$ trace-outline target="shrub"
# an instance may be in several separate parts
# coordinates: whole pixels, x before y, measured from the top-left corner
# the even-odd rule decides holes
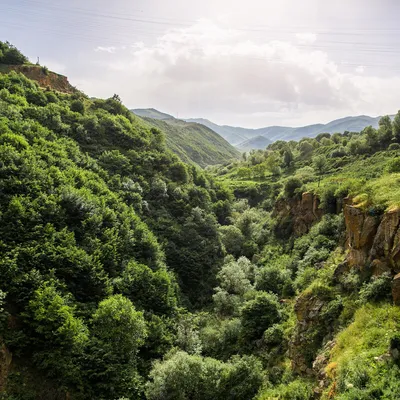
[[[400,172],[400,156],[389,161],[387,165],[387,171],[390,173],[396,173]]]
[[[399,150],[400,148],[400,144],[398,143],[391,143],[388,148],[389,151]]]
[[[254,397],[262,383],[262,367],[260,362],[253,357],[233,357],[227,364],[211,358],[205,358],[188,354],[181,351],[169,355],[161,362],[155,363],[150,374],[150,380],[147,385],[147,399],[152,400],[223,400],[227,399],[236,400],[250,399]]]
[[[295,197],[295,195],[299,194],[300,190],[303,186],[303,182],[298,178],[294,177],[289,177],[285,183],[284,188],[284,194],[287,199],[289,199]]]
[[[241,312],[242,333],[245,338],[250,341],[260,339],[265,331],[266,330],[281,319],[281,310],[276,296],[272,294],[262,292],[257,294],[253,300],[246,302]]]
[[[290,281],[290,271],[286,270],[284,265],[279,265],[279,258],[274,264],[267,265],[260,270],[257,275],[256,280],[256,286],[257,290],[268,292],[272,292],[280,296],[283,294],[283,290],[287,285]]]
[[[282,343],[284,336],[284,331],[281,325],[277,324],[276,324],[266,330],[263,335],[263,342],[269,345],[276,345]]]
[[[305,380],[298,379],[291,382],[282,384],[272,389],[268,389],[262,392],[260,396],[256,400],[270,400],[274,399],[285,400],[310,400],[314,398],[313,387],[313,383]]]
[[[358,300],[362,303],[365,303],[369,301],[375,301],[386,298],[390,298],[391,294],[391,283],[392,279],[390,274],[384,274],[377,277],[373,276],[370,282],[364,284],[359,292],[360,299]]]

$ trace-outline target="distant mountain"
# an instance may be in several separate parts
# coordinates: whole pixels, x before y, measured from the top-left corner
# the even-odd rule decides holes
[[[198,118],[194,119],[184,119],[184,121],[198,123],[206,126],[212,130],[217,133],[230,143],[234,145],[238,144],[252,137],[256,135],[251,133],[255,130],[237,127],[228,126],[224,125],[218,125],[206,119]]]
[[[265,149],[268,145],[272,143],[273,142],[269,139],[263,136],[258,136],[251,138],[237,145],[236,144],[236,148],[243,152],[252,150],[253,149]]]
[[[168,114],[164,113],[161,112],[153,108],[148,108],[150,109],[133,109],[129,110],[132,112],[136,115],[142,117],[150,118],[159,120],[163,120],[174,119],[174,117]]]
[[[185,122],[153,109],[145,110],[141,109],[139,110],[130,110],[135,114],[139,116],[150,125],[159,129],[164,132],[167,146],[185,162],[194,163],[202,167],[209,165],[220,164],[239,157],[240,153],[228,142],[215,132],[202,124]],[[153,114],[154,118],[146,117]]]
[[[232,144],[242,150],[245,148],[254,149],[263,144],[259,137],[261,136],[266,138],[271,142],[282,140],[288,141],[293,140],[299,140],[305,137],[314,137],[321,133],[342,133],[345,131],[358,132],[371,125],[372,127],[377,128],[380,117],[373,117],[362,115],[353,117],[352,116],[339,119],[330,122],[326,124],[317,124],[294,128],[293,127],[273,126],[255,129],[251,129],[229,126],[225,125],[221,126],[204,119],[189,119],[184,121],[190,121],[197,122],[209,127],[219,134]]]

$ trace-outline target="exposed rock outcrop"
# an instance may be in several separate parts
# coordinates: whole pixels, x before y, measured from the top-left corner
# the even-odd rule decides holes
[[[381,215],[373,215],[347,203],[344,208],[344,212],[347,234],[347,241],[348,255],[346,261],[350,267],[358,266],[361,270],[369,269],[372,274],[378,275],[392,270],[400,273],[400,209],[395,209],[391,210]]]
[[[319,221],[323,215],[323,210],[319,208],[320,202],[319,197],[310,192],[306,192],[302,194],[301,199],[282,200],[277,202],[274,212],[275,216],[277,216],[280,221],[290,220],[291,230],[295,236],[300,236],[307,233],[313,224]]]
[[[335,273],[335,277],[347,271],[352,268],[357,268],[365,275],[374,275],[378,276],[384,274],[396,275],[393,280],[392,285],[392,292],[394,303],[400,306],[400,208],[392,209],[383,214],[379,215],[366,211],[361,210],[348,202],[344,207],[344,212],[347,237],[346,246],[348,250],[348,254],[344,264],[339,266]]]
[[[50,71],[43,67],[35,65],[10,65],[4,67],[7,72],[14,70],[23,74],[28,78],[37,81],[40,87],[46,88],[50,88],[60,92],[68,93],[72,93],[77,92],[77,89],[72,86],[69,82],[66,76],[61,75]]]
[[[317,351],[321,346],[325,332],[321,328],[321,324],[320,317],[324,307],[329,301],[314,294],[305,292],[297,298],[294,310],[297,318],[297,322],[295,332],[289,344],[289,354],[292,364],[292,369],[299,374],[314,375],[313,362]]]

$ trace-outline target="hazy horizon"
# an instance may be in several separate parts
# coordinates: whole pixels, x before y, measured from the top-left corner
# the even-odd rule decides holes
[[[352,115],[376,116],[395,113],[400,107],[396,96],[400,88],[400,54],[397,48],[400,30],[397,26],[399,4],[393,0],[364,2],[357,0],[347,2],[339,0],[332,4],[322,4],[316,0],[306,0],[300,4],[292,0],[285,0],[277,4],[271,1],[251,0],[187,2],[176,0],[167,2],[138,0],[135,4],[126,0],[116,0],[112,2],[89,0],[84,3],[74,0],[69,2],[42,0],[3,0],[0,31],[0,39],[12,42],[34,62],[39,55],[42,64],[57,72],[67,75],[71,83],[91,96],[108,98],[117,92],[129,108],[154,108],[180,118],[205,118],[217,124],[255,128],[278,125],[294,127],[326,122]]]

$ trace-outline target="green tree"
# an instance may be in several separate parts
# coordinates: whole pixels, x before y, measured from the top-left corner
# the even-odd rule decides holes
[[[114,399],[122,397],[137,398],[143,391],[143,381],[137,370],[137,354],[147,335],[146,324],[142,312],[137,311],[130,300],[121,295],[114,295],[100,302],[93,316],[91,327],[92,339],[85,358],[84,367],[86,390],[92,398],[101,398]]]
[[[227,226],[222,226],[219,230],[221,234],[221,240],[224,245],[227,252],[237,257],[241,255],[243,245],[245,241],[245,237],[244,236],[239,228],[233,225],[229,225]]]
[[[400,109],[395,116],[393,120],[393,138],[395,142],[400,143]]]
[[[378,135],[378,139],[381,146],[382,147],[384,148],[388,146],[393,138],[393,128],[391,118],[387,115],[382,117],[379,121]]]
[[[279,303],[275,295],[269,293],[259,292],[254,299],[245,303],[241,311],[242,330],[242,334],[246,342],[248,343],[261,338],[265,330],[272,326],[274,324],[280,321],[281,317],[281,312]]]

